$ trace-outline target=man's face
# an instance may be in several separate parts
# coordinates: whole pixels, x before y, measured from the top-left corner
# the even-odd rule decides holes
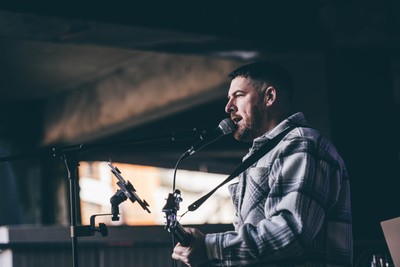
[[[236,140],[250,142],[265,133],[265,129],[264,122],[266,114],[266,107],[263,98],[263,94],[256,89],[250,79],[239,76],[232,80],[228,94],[228,102],[224,110],[229,114],[231,118],[237,125],[237,129],[234,134]]]

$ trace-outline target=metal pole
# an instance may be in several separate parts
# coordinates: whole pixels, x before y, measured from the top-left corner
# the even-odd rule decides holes
[[[78,263],[77,236],[75,232],[75,229],[77,225],[77,201],[76,197],[77,179],[77,170],[78,164],[75,153],[72,153],[72,157],[68,157],[67,154],[63,154],[64,161],[67,168],[70,188],[70,212],[71,210],[70,219],[70,226],[72,246],[72,251],[73,267],[78,267]],[[71,153],[68,155],[71,156]]]

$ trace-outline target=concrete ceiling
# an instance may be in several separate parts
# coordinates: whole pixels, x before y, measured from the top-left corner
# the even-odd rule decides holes
[[[306,4],[301,1],[272,1],[261,4],[226,1],[211,4],[203,3],[192,3],[188,6],[154,1],[127,5],[117,2],[105,5],[98,3],[77,3],[61,1],[44,5],[36,3],[8,3],[0,5],[0,81],[2,85],[2,105],[17,110],[23,110],[26,103],[39,103],[33,107],[40,110],[40,123],[36,124],[40,133],[38,144],[48,146],[59,144],[67,145],[101,140],[118,136],[132,136],[132,131],[146,135],[150,131],[154,132],[189,129],[194,125],[216,125],[224,114],[223,107],[227,87],[226,74],[235,67],[245,62],[265,58],[284,63],[290,69],[296,68],[298,76],[318,70],[321,64],[305,64],[317,61],[309,60],[329,49],[354,48],[364,49],[374,47],[382,49],[398,50],[400,38],[400,20],[398,16],[399,4],[394,2],[376,3],[372,0],[353,3],[330,1],[311,1]],[[31,117],[25,115],[33,110],[26,110],[21,117],[28,124]],[[296,61],[299,57],[308,60],[303,66]]]

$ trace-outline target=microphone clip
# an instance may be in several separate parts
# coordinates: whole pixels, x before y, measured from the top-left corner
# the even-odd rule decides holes
[[[182,160],[190,156],[195,153],[195,152],[216,141],[223,136],[231,133],[236,129],[236,125],[235,124],[231,119],[227,118],[224,118],[219,124],[217,128],[216,128],[212,131],[208,131],[202,130],[199,135],[199,141],[197,142],[192,146],[184,153],[182,155],[178,160]]]

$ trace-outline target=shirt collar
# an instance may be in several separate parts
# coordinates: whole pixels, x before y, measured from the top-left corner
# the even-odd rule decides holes
[[[287,118],[281,122],[274,128],[272,130],[257,138],[253,140],[253,148],[257,148],[267,141],[273,138],[285,130],[289,127],[298,127],[300,126],[309,127],[309,125],[305,118],[304,114],[301,112],[297,112]]]

